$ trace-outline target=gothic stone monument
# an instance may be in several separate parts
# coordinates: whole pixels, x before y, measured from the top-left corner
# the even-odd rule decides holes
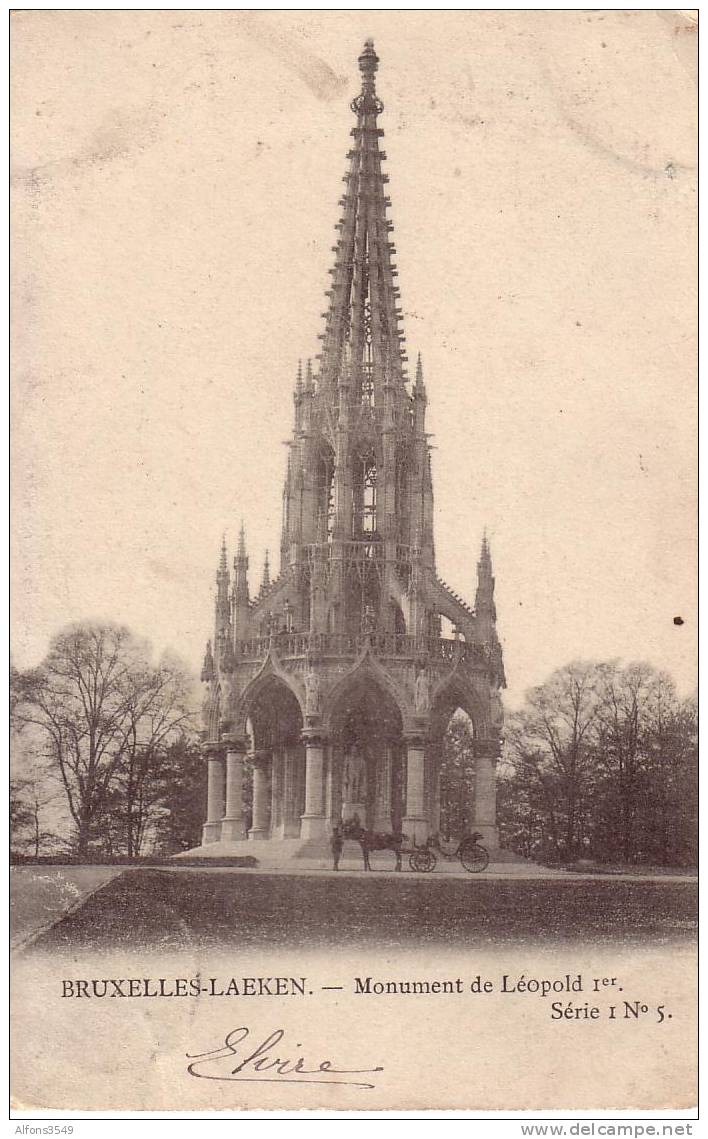
[[[482,542],[474,610],[436,575],[430,452],[425,426],[427,396],[420,357],[409,390],[391,233],[378,119],[384,107],[374,88],[378,59],[369,40],[358,60],[363,84],[351,107],[356,117],[343,198],[321,352],[315,367],[298,368],[294,394],[294,424],[285,479],[279,574],[271,581],[267,560],[260,592],[251,598],[243,527],[231,575],[224,544],[217,574],[214,640],[207,647],[202,676],[206,686],[204,752],[208,765],[208,810],[202,848],[243,850],[242,842],[268,842],[299,853],[325,852],[331,827],[356,813],[364,825],[384,832],[400,827],[417,843],[439,828],[441,740],[452,713],[460,707],[473,722],[476,764],[473,821],[488,847],[498,846],[495,824],[495,770],[500,741],[503,662],[495,627],[494,580],[487,540]],[[247,832],[242,790],[245,759],[253,771],[252,820]],[[454,635],[442,637],[443,618]]]

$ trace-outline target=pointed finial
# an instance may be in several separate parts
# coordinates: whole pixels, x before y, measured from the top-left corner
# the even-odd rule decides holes
[[[263,593],[270,588],[271,581],[270,580],[269,551],[266,548],[261,588],[261,593]]]
[[[226,538],[224,533],[222,539],[219,562],[216,574],[216,579],[219,592],[219,597],[223,600],[225,593],[228,589],[229,578],[229,574],[227,558]]]
[[[375,75],[378,68],[379,60],[374,48],[373,39],[367,39],[361,54],[358,59],[359,68],[362,75],[362,88],[361,93],[351,104],[353,110],[357,115],[364,114],[379,114],[383,109],[383,104],[376,94],[375,83]]]
[[[214,679],[214,663],[211,640],[207,641],[205,655],[201,675],[202,682],[208,682]]]
[[[365,90],[367,83],[371,84],[370,90],[374,91],[375,74],[378,68],[379,59],[375,52],[374,43],[372,38],[368,38],[365,42],[362,52],[358,59],[359,68],[362,74]]]
[[[303,387],[302,364],[302,360],[298,360],[298,365],[296,383],[296,395],[300,395],[302,393]]]
[[[494,596],[495,580],[493,574],[487,531],[484,529],[480,558],[477,569],[477,576],[478,580],[475,603],[475,611],[479,621],[495,624],[496,619],[496,609],[494,603]]]
[[[491,556],[486,526],[483,532],[479,564],[479,571],[489,576],[491,573]]]
[[[241,520],[240,526],[238,548],[238,558],[241,559],[246,557],[246,549],[245,530],[243,520]]]
[[[314,391],[314,380],[311,361],[312,360],[308,359],[306,365],[306,391]]]

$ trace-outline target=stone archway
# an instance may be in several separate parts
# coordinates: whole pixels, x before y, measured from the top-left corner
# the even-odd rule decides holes
[[[428,746],[426,756],[426,806],[433,830],[447,838],[461,838],[462,834],[447,833],[455,830],[467,833],[475,830],[483,835],[482,841],[492,849],[498,846],[496,823],[496,761],[498,757],[499,741],[490,731],[488,713],[471,685],[461,677],[454,675],[434,692],[431,710]]]
[[[437,746],[430,749],[432,794],[436,804],[436,812],[433,821],[434,828],[446,842],[461,838],[474,829],[476,757],[474,725],[469,715],[464,709],[458,707],[452,711],[442,735],[436,741]]]
[[[335,822],[357,815],[363,825],[369,829],[387,832],[400,827],[404,809],[404,759],[403,720],[400,709],[393,697],[371,672],[359,671],[350,676],[338,688],[331,703],[328,717],[329,731],[330,775],[328,782],[328,815]]]
[[[288,685],[273,672],[254,687],[244,705],[252,743],[248,758],[252,771],[251,825],[247,834],[250,840],[299,837],[305,802],[305,761],[302,741],[303,719],[299,701]]]

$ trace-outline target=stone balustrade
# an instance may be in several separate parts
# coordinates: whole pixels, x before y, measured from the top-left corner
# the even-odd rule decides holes
[[[459,660],[484,667],[490,664],[490,652],[487,645],[440,637],[420,638],[405,634],[383,632],[355,635],[335,633],[314,634],[290,632],[283,632],[234,642],[234,657],[236,664],[263,661],[272,647],[281,660],[302,658],[312,654],[320,658],[333,657],[357,657],[368,646],[374,655],[383,659],[397,659],[414,660],[427,658],[433,661],[454,662]]]

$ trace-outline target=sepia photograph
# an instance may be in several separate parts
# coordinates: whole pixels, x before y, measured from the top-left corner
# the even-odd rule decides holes
[[[696,14],[693,10],[21,10],[11,12],[11,568],[10,783],[13,1118],[42,1112],[277,1111],[693,1112],[696,1106],[697,731]]]

